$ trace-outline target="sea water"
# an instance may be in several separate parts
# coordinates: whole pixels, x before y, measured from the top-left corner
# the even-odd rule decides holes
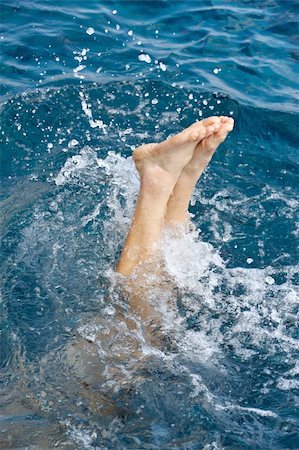
[[[1,239],[2,243],[1,342],[1,448],[8,449],[264,449],[298,449],[298,226],[295,219],[298,212],[298,100],[297,2],[293,1],[110,1],[68,2],[3,0],[1,6],[2,31],[1,170]],[[225,114],[235,118],[235,130],[221,147],[195,189],[190,210],[195,228],[186,235],[174,237],[165,232],[161,245],[167,282],[159,287],[148,275],[146,296],[161,318],[155,337],[164,336],[164,342],[152,342],[146,339],[142,322],[128,309],[128,297],[119,287],[114,268],[126,235],[140,184],[130,155],[139,143],[163,140],[196,120],[215,114]],[[121,311],[126,320],[120,320],[117,311]]]

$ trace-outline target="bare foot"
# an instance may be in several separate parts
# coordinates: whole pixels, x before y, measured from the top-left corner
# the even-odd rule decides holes
[[[217,149],[220,144],[227,138],[228,133],[232,131],[234,126],[234,122],[233,118],[224,116],[220,116],[220,125],[219,129],[215,132],[206,137],[198,143],[193,153],[193,156],[189,163],[184,168],[184,172],[186,172],[189,176],[194,174],[198,179],[206,166],[210,161],[213,155]]]
[[[228,134],[234,128],[234,120],[231,118],[222,116],[219,118],[220,122],[220,126],[218,130],[201,140],[196,146],[191,159],[188,164],[186,164],[177,181],[172,194],[169,199],[165,219],[165,225],[172,225],[182,223],[188,223],[189,218],[188,211],[188,206],[192,193],[199,178],[218,147],[226,138]]]
[[[152,143],[143,145],[137,148],[132,155],[142,182],[145,173],[156,174],[158,178],[170,177],[176,181],[184,168],[192,159],[195,150],[200,143],[212,136],[220,130],[221,126],[221,121],[220,117],[213,116],[193,124],[178,134],[160,143]]]

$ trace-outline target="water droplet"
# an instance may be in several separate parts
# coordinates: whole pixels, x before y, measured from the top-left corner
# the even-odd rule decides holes
[[[275,279],[273,277],[269,276],[268,275],[265,279],[266,283],[270,285],[273,285],[275,283]]]
[[[133,30],[129,30],[128,33],[129,36],[132,36],[133,34]]]
[[[157,100],[156,98],[151,101],[151,102],[153,105],[158,104],[158,98]]]
[[[58,205],[57,203],[53,201],[54,202],[51,202],[48,208],[49,211],[53,213],[56,213],[58,210]]]
[[[253,262],[253,259],[249,257],[249,258],[246,259],[246,261],[249,265],[250,264]]]
[[[78,73],[78,72],[83,70],[86,66],[84,65],[80,65],[75,68],[73,70],[74,73]]]
[[[143,61],[147,63],[150,63],[151,61],[151,57],[147,54],[140,54],[139,56],[138,54],[138,59],[141,61]]]
[[[75,139],[73,139],[68,143],[68,147],[74,147],[80,143]]]
[[[94,34],[95,31],[94,28],[90,27],[88,28],[87,28],[86,32],[89,36],[90,35]]]
[[[166,71],[167,70],[167,66],[163,63],[161,62],[160,61],[159,66],[162,71]]]

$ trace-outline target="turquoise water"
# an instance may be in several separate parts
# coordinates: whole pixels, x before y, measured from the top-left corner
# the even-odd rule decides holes
[[[299,449],[298,427],[298,215],[298,3],[294,1],[106,1],[1,1],[1,258],[2,262],[1,331],[1,445],[5,449],[263,449]],[[166,339],[158,345],[146,343],[142,325],[127,308],[127,296],[119,290],[113,269],[124,240],[138,190],[138,179],[130,157],[135,146],[143,142],[160,141],[200,118],[216,113],[234,116],[236,128],[219,151],[196,187],[191,208],[197,231],[179,239],[165,235],[161,245],[169,278],[168,287],[154,288],[146,294],[161,316],[161,331]],[[120,309],[138,328],[133,333],[115,315]]]

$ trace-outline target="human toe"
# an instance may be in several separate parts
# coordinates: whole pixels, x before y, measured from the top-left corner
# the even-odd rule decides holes
[[[234,126],[234,120],[229,118],[229,120],[222,124],[222,125],[218,132],[214,134],[215,140],[219,143],[223,142],[226,138],[229,133],[230,132],[232,131]]]
[[[234,119],[232,117],[224,116],[223,117],[222,123],[225,124],[229,124],[233,126],[234,126]]]
[[[191,140],[198,141],[204,139],[204,138],[206,135],[206,128],[202,126],[199,126],[198,128],[192,131],[190,135],[191,139]]]
[[[207,126],[206,129],[206,135],[207,137],[218,131],[220,129],[221,125],[220,123],[215,123],[215,124]]]

